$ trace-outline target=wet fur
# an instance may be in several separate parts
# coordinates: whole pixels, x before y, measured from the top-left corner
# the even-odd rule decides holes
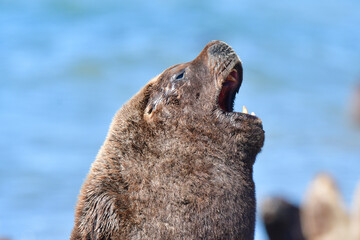
[[[261,120],[250,115],[237,113],[223,113],[216,104],[219,87],[216,79],[222,68],[210,64],[219,61],[226,45],[220,42],[211,42],[194,61],[169,68],[147,85],[119,110],[115,116],[106,139],[81,189],[75,215],[75,223],[70,240],[85,239],[253,239],[255,220],[255,188],[252,176],[254,159],[263,145],[264,137]],[[175,81],[174,77],[182,68],[188,68],[183,81]],[[211,49],[219,54],[210,53]]]

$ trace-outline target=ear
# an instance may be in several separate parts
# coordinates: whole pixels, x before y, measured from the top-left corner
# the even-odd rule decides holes
[[[156,105],[156,101],[151,101],[153,102],[148,101],[147,104],[147,105],[144,111],[144,119],[148,122],[150,122],[156,109],[157,103]]]
[[[349,219],[344,207],[344,203],[340,193],[332,177],[326,174],[318,174],[311,183],[306,194],[301,211],[301,220],[305,237],[308,239],[348,239],[348,225]]]
[[[153,89],[154,91],[154,87],[159,80],[159,78],[161,74],[158,75],[152,79],[150,81],[145,87],[144,95],[143,108],[142,107],[143,111],[144,120],[147,122],[151,122],[152,120],[153,115],[156,109],[157,105],[159,101],[159,96],[154,96]]]
[[[162,109],[164,102],[164,97],[160,93],[154,94],[150,96],[147,100],[147,103],[145,108],[143,112],[144,120],[147,122],[153,122],[155,117],[155,113],[160,109]]]
[[[117,113],[117,115],[116,119],[122,120],[123,119],[127,119],[131,118],[134,121],[141,121],[143,118],[144,112],[148,105],[155,82],[151,81],[145,86],[128,101],[123,106]]]

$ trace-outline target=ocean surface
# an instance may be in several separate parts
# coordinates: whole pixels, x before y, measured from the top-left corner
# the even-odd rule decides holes
[[[254,166],[258,206],[266,196],[280,195],[300,204],[310,180],[319,172],[328,172],[334,176],[348,206],[350,206],[354,189],[360,178],[360,128],[350,119],[349,108],[353,89],[360,81],[360,0],[231,1],[200,0],[168,1],[128,1],[106,0],[101,1],[45,0],[0,0],[0,236],[18,240],[68,239],[73,225],[75,204],[82,183],[106,135],[114,113],[150,79],[171,65],[192,60],[210,40],[222,40],[231,45],[242,59],[244,71],[244,80],[235,104],[236,111],[241,111],[242,104],[262,118],[266,136],[265,145]],[[259,217],[256,228],[256,240],[267,239]]]

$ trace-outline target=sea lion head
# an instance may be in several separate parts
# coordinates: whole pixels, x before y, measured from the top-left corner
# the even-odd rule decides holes
[[[179,122],[197,129],[208,128],[218,135],[225,135],[231,139],[225,138],[226,141],[235,141],[237,146],[242,148],[241,151],[246,151],[255,157],[263,145],[264,139],[264,133],[261,120],[254,115],[241,112],[234,112],[234,103],[235,97],[239,90],[243,79],[243,71],[241,61],[233,49],[225,43],[220,41],[213,41],[208,43],[198,56],[192,61],[185,63],[175,65],[169,68],[152,80],[149,84],[148,93],[149,97],[144,112],[144,119],[149,123],[154,124],[165,123],[165,124],[177,126]]]

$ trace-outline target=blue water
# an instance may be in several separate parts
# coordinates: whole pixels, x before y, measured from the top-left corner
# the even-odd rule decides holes
[[[191,0],[181,1],[127,1],[105,0],[101,1],[43,0],[22,1],[0,0],[0,236],[16,239],[67,239],[73,226],[73,213],[78,192],[92,162],[106,135],[108,127],[115,112],[151,78],[173,64],[192,60],[211,39],[223,40],[233,47],[243,61],[244,81],[235,105],[237,112],[244,105],[262,118],[266,132],[265,145],[255,164],[254,173],[259,204],[267,195],[280,194],[299,204],[309,182],[318,171],[327,171],[334,175],[348,205],[351,201],[354,188],[360,177],[360,131],[350,119],[348,109],[352,89],[360,80],[360,2],[355,0],[240,1]],[[257,222],[256,240],[265,240],[266,236],[260,221]]]

